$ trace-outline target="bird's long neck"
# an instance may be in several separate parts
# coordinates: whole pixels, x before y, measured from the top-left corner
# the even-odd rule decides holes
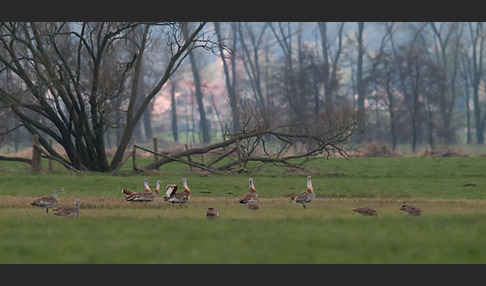
[[[312,184],[311,177],[308,177],[307,180],[307,190],[309,193],[313,193],[313,188]]]
[[[256,192],[256,188],[255,188],[253,179],[251,177],[249,180],[249,184],[250,192]]]
[[[187,183],[187,179],[185,178],[184,177],[183,182],[184,191],[190,193],[190,190]]]

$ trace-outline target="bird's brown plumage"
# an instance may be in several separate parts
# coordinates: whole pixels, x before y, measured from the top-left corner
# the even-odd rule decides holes
[[[74,205],[74,207],[58,207],[54,209],[54,215],[59,216],[71,216],[78,217],[79,215],[79,208],[80,202],[79,200],[75,200]]]
[[[215,218],[219,216],[219,212],[218,208],[208,208],[206,212],[206,217],[209,219]]]
[[[422,211],[420,208],[413,206],[406,204],[408,203],[403,203],[400,208],[400,210],[405,212],[412,216],[420,216],[422,212]]]
[[[251,210],[258,210],[260,208],[259,203],[259,201],[255,199],[249,199],[247,203],[246,202],[246,207]]]
[[[57,191],[55,190],[53,190],[53,195],[51,196],[45,196],[37,199],[32,202],[31,205],[34,206],[44,208],[46,208],[46,213],[48,213],[48,209],[51,208],[55,207],[59,202],[59,200],[57,196]]]
[[[360,208],[356,208],[351,211],[353,211],[362,215],[367,216],[377,216],[377,214],[376,210],[371,208],[366,207],[362,207]]]

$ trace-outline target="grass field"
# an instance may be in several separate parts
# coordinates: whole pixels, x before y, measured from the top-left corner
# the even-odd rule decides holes
[[[455,158],[385,158],[319,159],[308,163],[309,174],[270,166],[249,175],[255,178],[255,184],[261,200],[261,210],[252,211],[239,204],[237,198],[248,191],[248,175],[204,176],[189,172],[187,166],[174,163],[162,167],[159,172],[143,175],[131,173],[129,163],[122,169],[119,176],[95,173],[71,174],[58,165],[53,173],[33,175],[26,166],[18,163],[0,162],[0,263],[486,263],[485,243],[486,231],[486,159],[477,157]],[[170,207],[160,198],[150,203],[129,203],[124,201],[120,189],[125,187],[141,191],[143,178],[147,177],[153,184],[158,178],[163,184],[178,183],[186,175],[193,194],[189,207],[181,208]],[[34,198],[64,187],[65,192],[60,194],[62,205],[71,205],[75,198],[81,198],[81,216],[77,219],[58,217],[29,205]],[[288,195],[305,190],[305,176],[310,174],[318,197],[307,209],[289,202]],[[410,217],[400,212],[399,207],[404,200],[424,209],[421,217]],[[350,209],[364,206],[377,208],[378,217],[363,217],[353,213]],[[207,207],[219,207],[221,216],[215,220],[206,221],[204,214]],[[139,160],[141,166],[149,162],[149,158]],[[475,184],[471,188],[464,184]]]

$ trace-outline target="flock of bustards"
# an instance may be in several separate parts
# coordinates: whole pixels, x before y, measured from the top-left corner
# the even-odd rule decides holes
[[[58,197],[58,193],[64,190],[58,191],[54,190],[52,196],[47,196],[36,199],[30,204],[33,206],[45,208],[47,214],[51,207],[54,211],[54,215],[61,216],[70,216],[79,217],[80,199],[74,200],[74,207],[56,207],[60,201]],[[191,191],[187,183],[187,178],[182,178],[183,192],[177,192],[178,188],[178,184],[170,184],[166,185],[166,192],[163,199],[171,205],[178,205],[182,206],[187,204],[190,200],[191,196]],[[154,200],[160,192],[160,181],[157,181],[154,191],[151,188],[147,179],[144,179],[144,192],[135,192],[125,188],[120,191],[124,194],[126,202],[149,202]],[[244,196],[239,199],[239,203],[244,204],[249,210],[256,210],[260,209],[258,197],[253,178],[249,178],[249,192]],[[305,192],[291,195],[290,201],[301,205],[306,208],[306,204],[311,203],[315,197],[314,189],[312,185],[311,176],[307,176],[307,187]],[[421,209],[410,205],[404,202],[399,209],[405,212],[412,216],[421,216]],[[367,207],[353,208],[352,211],[365,216],[377,216],[377,210]],[[210,207],[205,214],[207,218],[214,218],[219,216],[219,209]]]

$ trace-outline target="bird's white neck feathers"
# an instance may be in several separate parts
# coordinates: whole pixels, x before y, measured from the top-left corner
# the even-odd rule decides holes
[[[249,178],[249,185],[250,191],[256,192],[256,189],[254,185],[254,181],[253,178]]]
[[[183,186],[185,191],[190,192],[190,190],[187,183],[187,178],[183,178],[182,181]]]
[[[147,191],[151,191],[151,189],[148,183],[148,180],[146,179],[144,179],[144,186]]]
[[[311,178],[311,176],[308,176],[307,179],[307,188],[308,192],[313,192],[313,188]]]

